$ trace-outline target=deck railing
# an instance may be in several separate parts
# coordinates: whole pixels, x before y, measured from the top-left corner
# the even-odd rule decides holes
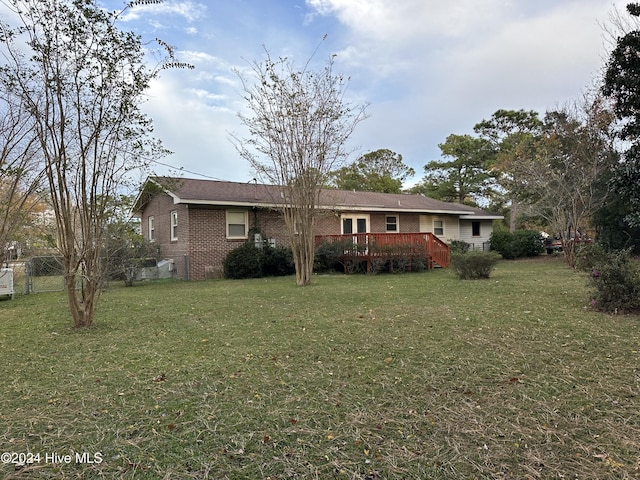
[[[369,263],[377,259],[388,260],[407,257],[425,259],[428,268],[432,268],[436,265],[446,268],[450,263],[450,250],[447,244],[431,233],[358,233],[356,234],[330,235],[316,236],[316,246],[326,243],[340,242],[343,253],[342,257],[351,260],[361,260]]]

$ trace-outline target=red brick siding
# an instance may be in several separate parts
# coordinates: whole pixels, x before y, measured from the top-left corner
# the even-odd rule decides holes
[[[420,232],[420,215],[416,214],[399,215],[400,233],[415,233]]]
[[[263,235],[265,239],[275,239],[276,246],[289,246],[290,242],[288,236],[287,230],[284,219],[278,210],[266,209],[254,209],[249,215],[250,228],[256,227]]]
[[[226,233],[226,208],[192,207],[190,210],[190,243],[189,247],[190,271],[190,278],[196,280],[222,275],[224,260],[229,252],[241,245],[246,239],[228,239]],[[289,242],[283,220],[278,211],[266,209],[248,209],[248,229],[257,228],[261,231],[265,239],[275,238],[276,246],[288,246]]]
[[[226,239],[226,208],[191,205],[174,205],[172,197],[165,194],[158,194],[151,199],[146,207],[142,217],[142,234],[148,239],[148,219],[152,214],[155,219],[155,234],[162,258],[173,260],[176,278],[198,280],[222,275],[224,260],[228,253],[243,243],[245,239]],[[248,209],[248,229],[257,228],[261,231],[265,239],[275,238],[276,246],[290,246],[284,221],[279,211],[270,209]],[[341,234],[340,212],[320,212],[316,222],[316,235]],[[419,214],[399,214],[400,232],[419,232]],[[386,232],[386,213],[370,213],[370,230],[375,233]],[[178,241],[171,241],[171,213],[174,210],[178,212]]]
[[[316,235],[337,235],[341,234],[340,214],[336,212],[321,212],[318,216],[316,220]]]
[[[370,216],[370,229],[371,233],[386,233],[386,216],[394,216],[398,217],[399,230],[398,233],[414,233],[419,232],[419,215],[415,214],[378,213],[372,213]]]
[[[241,244],[244,240],[227,240],[226,235],[226,211],[222,209],[215,209],[196,207],[190,208],[190,242],[189,249],[190,271],[190,279],[198,280],[206,278],[208,269],[211,269],[208,274],[214,276],[221,274],[222,263],[228,252]]]
[[[186,273],[185,268],[184,256],[188,254],[189,234],[189,210],[187,205],[175,205],[171,196],[164,194],[159,194],[152,197],[143,212],[141,223],[143,235],[145,239],[149,240],[149,217],[154,216],[155,241],[158,245],[160,250],[160,255],[162,259],[172,259],[174,263],[175,274],[177,278],[185,278]],[[178,214],[178,241],[171,241],[171,212],[175,210]]]

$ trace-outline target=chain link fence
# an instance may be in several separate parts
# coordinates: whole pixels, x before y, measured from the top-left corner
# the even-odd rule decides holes
[[[24,263],[25,277],[24,285],[25,293],[39,293],[61,291],[65,289],[64,278],[64,270],[62,258],[57,256],[41,256],[39,257],[34,257]]]
[[[56,256],[39,256],[26,260],[9,262],[6,266],[13,270],[13,289],[16,294],[26,294],[65,291],[64,272],[62,257]],[[173,278],[175,274],[172,263],[165,260],[158,261],[154,258],[140,259],[132,273],[121,268],[116,271],[108,272],[105,279],[105,286],[109,286],[109,282],[126,280],[127,274],[132,275],[132,281],[151,280]],[[76,289],[81,287],[79,277],[76,282]]]

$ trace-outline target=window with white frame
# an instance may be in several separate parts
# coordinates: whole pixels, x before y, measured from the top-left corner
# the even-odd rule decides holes
[[[386,232],[395,233],[399,231],[398,226],[398,217],[396,216],[386,216]]]
[[[443,220],[435,219],[433,223],[433,234],[437,235],[438,236],[444,236],[444,222]]]
[[[153,216],[149,216],[148,219],[148,237],[149,241],[155,241],[156,237],[155,236],[155,217]]]
[[[172,241],[176,241],[178,238],[178,215],[177,211],[171,211],[170,214],[170,221],[171,229],[170,233],[171,239]]]
[[[226,210],[226,222],[227,238],[232,239],[247,239],[248,212],[241,210]]]

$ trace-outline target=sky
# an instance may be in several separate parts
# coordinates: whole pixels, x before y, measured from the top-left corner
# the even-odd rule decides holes
[[[237,113],[247,112],[237,72],[247,72],[250,62],[263,60],[266,48],[273,57],[285,56],[299,66],[311,59],[312,68],[322,69],[329,57],[335,55],[335,72],[350,78],[346,97],[351,104],[367,104],[368,118],[358,125],[349,141],[350,161],[365,153],[384,148],[402,154],[403,162],[417,171],[410,183],[421,180],[427,162],[442,159],[439,145],[451,134],[473,134],[473,126],[499,109],[534,110],[541,114],[577,100],[597,83],[611,47],[603,30],[615,9],[622,13],[627,2],[602,0],[167,0],[160,4],[135,6],[123,13],[121,28],[138,32],[146,42],[159,38],[173,47],[178,58],[195,66],[194,70],[165,70],[149,89],[144,111],[154,120],[155,134],[173,154],[163,159],[155,168],[156,174],[173,174],[180,169],[182,176],[244,182],[256,177],[247,162],[239,157],[230,139],[230,134],[247,137]],[[112,10],[122,9],[123,0],[98,0],[99,5]]]

